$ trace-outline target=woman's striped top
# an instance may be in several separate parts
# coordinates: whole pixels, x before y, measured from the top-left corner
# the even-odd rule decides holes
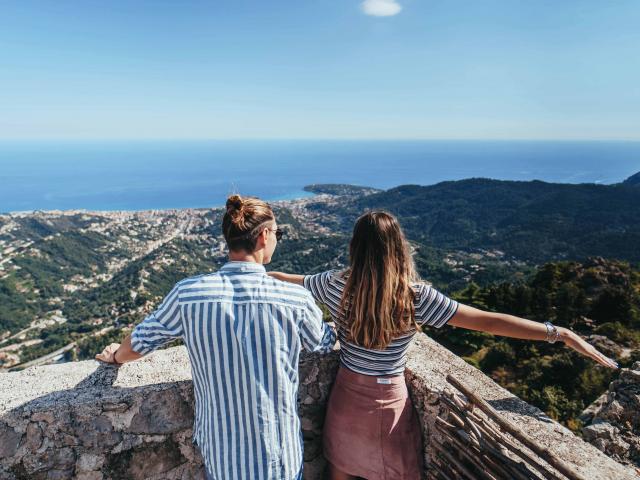
[[[189,278],[178,283],[155,312],[134,328],[131,339],[133,349],[143,355],[176,338],[183,338],[191,362],[195,399],[194,438],[201,450],[207,472],[207,478],[221,480],[289,480],[301,478],[303,446],[297,407],[299,355],[301,348],[317,352],[329,353],[336,341],[335,331],[322,321],[322,313],[307,290],[299,286],[279,281],[267,276],[263,266],[253,262],[228,262],[216,273]]]
[[[304,277],[304,285],[312,294],[315,299],[326,306],[336,324],[341,350],[341,363],[350,370],[360,374],[377,376],[402,374],[406,364],[408,347],[416,331],[397,337],[383,350],[375,350],[362,347],[347,341],[348,330],[341,315],[340,304],[346,281],[340,271],[332,270],[321,273]],[[427,284],[418,283],[412,286],[416,293],[414,305],[416,321],[420,326],[427,325],[439,328],[446,324],[455,314],[459,304]]]

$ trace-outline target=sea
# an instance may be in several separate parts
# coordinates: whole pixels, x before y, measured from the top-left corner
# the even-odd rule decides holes
[[[316,183],[344,183],[386,189],[405,184],[430,185],[445,181],[477,177],[524,181],[537,179],[548,182],[614,184],[640,171],[640,142],[608,141],[491,141],[427,140],[423,141],[287,140],[113,141],[0,141],[0,212],[64,209],[109,210],[133,210],[212,207],[224,204],[225,198],[232,193],[256,196],[272,201],[304,197],[311,194],[303,190],[305,185]]]

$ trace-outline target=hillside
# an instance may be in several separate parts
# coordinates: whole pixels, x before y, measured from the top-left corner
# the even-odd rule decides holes
[[[307,274],[345,265],[353,220],[367,208],[381,208],[397,213],[410,240],[419,273],[442,290],[469,304],[571,326],[624,363],[637,357],[638,302],[638,248],[640,232],[640,189],[626,185],[562,185],[539,182],[508,182],[476,179],[426,186],[403,186],[386,191],[341,185],[317,185],[308,187],[319,194],[305,199],[273,203],[280,225],[287,231],[270,268]],[[217,269],[227,258],[220,232],[221,209],[133,212],[38,212],[0,216],[0,366],[13,367],[66,347],[70,350],[58,357],[68,359],[90,358],[107,343],[117,340],[155,306],[179,278]],[[481,334],[445,329],[431,335],[508,388],[576,430],[578,412],[605,390],[612,375],[559,347],[493,339]]]
[[[561,262],[544,264],[527,282],[502,282],[482,288],[473,283],[453,296],[466,304],[493,311],[504,312],[539,321],[549,320],[555,324],[573,329],[605,353],[619,360],[621,365],[627,366],[640,357],[640,271],[623,262],[595,258],[582,262]],[[500,338],[459,329],[427,332],[440,342],[475,365],[496,381],[523,399],[539,407],[553,418],[559,420],[577,430],[581,425],[578,418],[583,410],[606,389],[617,373],[597,366],[594,362],[558,345]]]
[[[354,206],[356,211],[375,208],[387,209],[401,217],[408,235],[438,248],[457,249],[496,249],[521,260],[537,263],[553,260],[580,260],[594,255],[637,262],[640,258],[640,191],[627,185],[555,184],[536,181],[528,182],[516,182],[481,179],[473,179],[454,182],[446,182],[431,186],[403,186],[359,199]]]
[[[482,286],[502,281],[524,281],[539,263],[561,260],[583,260],[593,255],[636,262],[640,259],[640,190],[628,186],[574,185],[473,179],[427,186],[403,186],[385,191],[345,185],[311,185],[306,189],[320,194],[304,200],[275,203],[279,221],[288,231],[272,267],[292,271],[312,272],[347,263],[347,245],[354,219],[365,209],[382,208],[397,214],[412,244],[419,273],[447,293],[463,289],[471,280]],[[42,212],[0,216],[0,340],[27,329],[20,336],[31,344],[20,360],[29,359],[63,346],[77,332],[82,335],[126,322],[147,310],[182,276],[217,268],[226,257],[220,231],[220,210],[184,210],[178,211],[125,213],[89,212]],[[61,333],[46,339],[39,333],[53,330]]]

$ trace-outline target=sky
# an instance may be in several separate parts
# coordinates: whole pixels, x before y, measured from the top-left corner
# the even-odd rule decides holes
[[[326,0],[92,1],[0,1],[0,139],[253,139],[537,139],[640,140],[640,2],[636,0],[481,0]]]

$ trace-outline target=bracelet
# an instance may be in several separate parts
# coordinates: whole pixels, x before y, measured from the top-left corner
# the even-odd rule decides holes
[[[544,324],[546,328],[546,341],[550,343],[555,343],[558,339],[560,334],[558,328],[550,322],[546,321]]]

